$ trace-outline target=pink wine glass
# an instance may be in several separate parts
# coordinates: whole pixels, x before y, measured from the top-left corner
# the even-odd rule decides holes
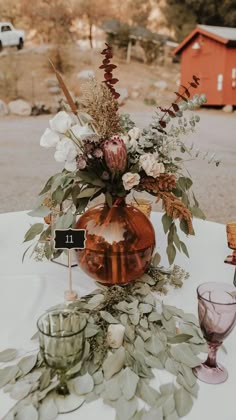
[[[236,289],[232,286],[223,283],[209,282],[200,285],[197,290],[198,302],[198,313],[200,326],[208,345],[208,357],[205,362],[193,369],[194,374],[201,380],[207,383],[216,384],[224,382],[229,377],[226,368],[216,362],[216,353],[223,341],[231,332],[236,322]]]

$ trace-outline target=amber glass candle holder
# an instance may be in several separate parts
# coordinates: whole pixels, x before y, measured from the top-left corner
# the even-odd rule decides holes
[[[144,199],[136,199],[138,200],[134,200],[130,203],[131,205],[139,210],[149,218],[150,218],[152,208],[151,201]]]
[[[236,222],[229,222],[231,223],[227,223],[226,227],[227,237],[228,247],[233,250],[233,252],[229,257],[228,255],[225,261],[225,262],[231,264],[236,265]]]

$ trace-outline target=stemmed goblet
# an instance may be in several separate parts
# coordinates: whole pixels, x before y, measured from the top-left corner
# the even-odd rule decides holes
[[[203,335],[207,342],[208,346],[208,357],[205,362],[193,369],[194,374],[201,380],[207,383],[216,384],[224,382],[228,377],[228,373],[225,367],[224,367],[216,361],[216,357],[217,351],[223,341],[231,332],[236,322],[236,294],[235,289],[233,286],[222,283],[210,282],[199,285],[197,290],[198,302],[198,312],[200,325]]]
[[[55,401],[58,407],[59,413],[65,413],[73,411],[79,407],[78,398],[70,393],[67,383],[66,373],[70,369],[82,359],[84,350],[85,341],[84,332],[87,322],[86,318],[73,309],[63,309],[59,309],[49,310],[38,319],[37,324],[39,335],[40,352],[46,365],[56,371],[58,377],[59,383],[56,389],[55,396]]]

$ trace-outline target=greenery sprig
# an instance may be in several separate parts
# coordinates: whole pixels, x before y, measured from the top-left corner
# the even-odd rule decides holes
[[[145,274],[140,280],[125,287],[115,286],[111,288],[100,287],[91,294],[83,297],[79,301],[71,303],[71,307],[83,313],[87,318],[87,326],[85,332],[86,342],[83,360],[67,372],[68,385],[78,396],[80,404],[100,398],[116,410],[116,418],[122,420],[155,418],[165,420],[178,419],[188,414],[198,393],[197,380],[191,369],[201,363],[197,355],[200,351],[206,351],[206,346],[196,318],[173,306],[165,305],[152,293],[159,288],[160,278],[176,280],[177,286],[186,273],[176,268],[176,275],[172,272],[163,272],[158,276]],[[52,395],[57,385],[55,372],[47,367],[39,354],[22,357],[17,364],[0,368],[0,387],[18,402],[5,418],[7,420],[18,418],[43,420],[56,418],[58,411]],[[125,328],[123,345],[117,349],[109,348],[107,340],[107,328],[113,324],[122,324]],[[150,385],[150,381],[154,376],[153,369],[167,370],[175,376],[175,380],[161,386],[157,389]],[[17,357],[18,353],[16,349],[8,349],[0,353],[0,362],[8,362]],[[144,402],[144,408],[140,409],[138,403],[138,397]]]

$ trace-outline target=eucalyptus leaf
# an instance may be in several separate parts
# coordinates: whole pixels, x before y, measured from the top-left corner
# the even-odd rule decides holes
[[[150,353],[155,356],[157,356],[160,352],[164,350],[164,346],[162,342],[158,337],[153,335],[152,337],[145,342],[145,349]]]
[[[119,321],[112,316],[109,312],[105,311],[100,311],[100,314],[101,316],[107,323],[112,324],[119,324]]]
[[[137,396],[144,400],[147,404],[148,403],[151,407],[156,405],[158,398],[159,400],[160,395],[157,390],[156,390],[150,386],[143,380],[141,379],[138,384],[137,387]]]
[[[163,369],[163,366],[161,362],[158,358],[159,357],[157,357],[150,355],[149,356],[145,356],[145,361],[147,365],[148,366],[152,368]]]
[[[73,386],[74,390],[77,395],[81,395],[86,394],[92,391],[94,387],[94,383],[93,378],[90,374],[86,373],[85,375],[81,376],[79,376],[73,380],[72,381]]]
[[[85,188],[81,191],[80,192],[77,198],[81,199],[82,198],[91,197],[97,192],[102,189],[99,187],[92,187],[90,188]]]
[[[181,343],[171,348],[170,351],[171,355],[173,356],[175,360],[188,366],[192,368],[200,365],[201,363],[200,359],[194,355],[190,348],[187,344],[183,343]]]
[[[193,336],[188,334],[178,334],[176,335],[168,338],[168,341],[170,344],[174,344],[186,342],[190,340]]]
[[[14,386],[10,393],[10,397],[16,400],[20,400],[24,398],[30,393],[32,386],[33,385],[28,383],[22,382],[17,382]]]
[[[163,316],[162,319],[162,323],[164,328],[170,333],[175,334],[176,330],[176,323],[173,317],[168,320],[168,322]]]
[[[121,395],[120,399],[115,402],[114,406],[116,410],[116,412],[117,420],[130,420],[137,410],[138,408],[138,403],[136,398],[133,398],[129,400],[127,400],[122,396]]]
[[[100,293],[95,295],[90,299],[89,299],[87,304],[86,306],[87,308],[89,304],[89,309],[94,309],[98,307],[104,300],[104,295]]]
[[[37,224],[33,224],[26,233],[24,238],[24,242],[30,241],[32,240],[43,231],[44,225],[43,223],[35,223]]]
[[[100,327],[95,324],[88,323],[85,330],[85,337],[88,338],[89,338],[96,335],[100,330]]]
[[[168,394],[166,395],[173,394],[175,392],[176,388],[174,384],[172,383],[167,383],[160,385],[160,390],[161,394],[165,395]]]
[[[190,386],[185,379],[185,378],[180,372],[177,376],[177,382],[184,387],[184,389],[195,397],[197,397],[198,393],[199,386],[196,381],[193,386]]]
[[[143,414],[141,420],[163,420],[163,413],[161,408],[160,407],[158,408],[153,408],[147,412]]]
[[[139,310],[142,314],[146,314],[152,312],[153,308],[152,305],[143,303],[140,303],[139,306]]]
[[[124,365],[125,363],[125,350],[123,346],[122,346],[118,349],[111,355],[106,358],[103,364],[103,370],[105,379],[110,379],[115,373],[119,372]]]
[[[67,210],[66,214],[64,214],[58,218],[55,227],[55,229],[66,229],[70,227],[73,224],[74,220],[74,216],[71,209],[70,209],[68,210]]]
[[[19,372],[19,368],[16,366],[8,366],[0,370],[0,388],[7,384],[8,383],[17,376]]]
[[[98,371],[94,373],[93,376],[94,384],[97,385],[102,383],[103,381],[103,375],[102,371]]]
[[[156,267],[160,264],[161,258],[160,254],[156,252],[152,259],[152,263],[154,267]]]
[[[48,368],[44,370],[40,378],[39,385],[39,387],[40,391],[41,391],[48,387],[51,381],[51,373],[50,368],[49,370]]]
[[[122,394],[121,388],[119,384],[119,376],[118,378],[117,375],[111,379],[110,380],[105,382],[104,398],[105,397],[112,401],[118,400],[121,396]]]
[[[193,401],[189,393],[182,387],[176,391],[175,394],[175,400],[177,415],[178,413],[179,417],[183,417],[187,415],[190,411],[192,407],[193,403]]]
[[[133,325],[137,326],[139,323],[140,315],[138,311],[136,314],[130,315],[129,314],[129,318]]]
[[[148,317],[148,321],[151,322],[160,321],[162,318],[161,314],[160,314],[157,312],[153,311]]]
[[[51,212],[51,209],[45,206],[42,205],[36,209],[29,212],[28,215],[32,217],[44,217],[48,216]]]
[[[33,405],[26,405],[20,409],[17,413],[15,417],[15,420],[38,420],[39,416],[38,417],[38,413],[36,409]]]
[[[120,375],[119,381],[124,397],[129,400],[129,399],[133,398],[136,392],[137,385],[139,381],[139,377],[128,367],[126,367],[122,372],[121,377]]]
[[[12,360],[16,358],[17,354],[17,350],[15,349],[9,348],[0,352],[0,362],[7,362]]]
[[[27,356],[23,358],[18,362],[18,366],[22,373],[25,375],[31,371],[34,367],[37,361],[37,354],[33,354],[35,355]]]
[[[179,417],[176,411],[173,411],[172,413],[165,417],[165,420],[179,420]]]
[[[164,403],[162,407],[163,413],[165,417],[172,413],[175,409],[175,400],[174,395],[164,394],[167,395],[168,395],[168,397]]]
[[[58,413],[58,409],[53,399],[53,398],[46,397],[42,402],[39,407],[39,420],[53,420],[57,418]]]
[[[166,214],[165,213],[162,217],[162,221],[164,232],[167,233],[172,223],[172,221],[173,221],[171,217]]]

